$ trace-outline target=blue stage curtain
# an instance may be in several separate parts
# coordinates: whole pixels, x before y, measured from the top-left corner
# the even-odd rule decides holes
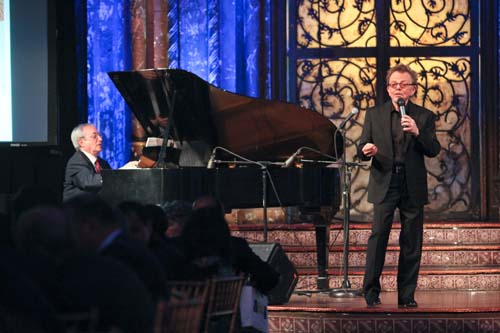
[[[248,96],[269,98],[271,94],[270,66],[271,62],[270,45],[270,0],[168,0],[169,40],[169,67],[185,69],[220,88]],[[131,61],[130,42],[130,0],[87,0],[87,9],[88,121],[94,123],[101,132],[104,140],[102,156],[115,168],[127,162],[130,157],[131,123],[130,114],[122,98],[107,75],[108,71],[129,70]]]
[[[270,98],[271,94],[270,66],[271,62],[270,42],[271,26],[270,0],[169,0],[169,60],[171,68],[180,68],[194,73],[209,82],[220,88],[248,96]]]
[[[131,115],[122,97],[107,74],[108,71],[129,70],[131,61],[130,38],[130,4],[128,0],[87,0],[87,82],[88,104],[88,122],[95,124],[103,137],[103,150],[100,156],[108,161],[113,168],[117,168],[129,161],[131,150]]]

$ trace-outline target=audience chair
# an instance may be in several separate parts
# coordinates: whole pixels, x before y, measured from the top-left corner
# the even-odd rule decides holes
[[[179,281],[168,283],[170,294],[169,302],[163,301],[158,302],[154,328],[155,333],[177,332],[181,333],[184,332],[188,333],[199,332],[203,325],[203,317],[208,295],[209,285],[209,281],[204,282],[192,281]]]
[[[211,280],[207,306],[204,331],[207,332],[234,332],[236,320],[239,309],[239,301],[244,280],[244,276],[233,276],[229,277],[214,278]]]

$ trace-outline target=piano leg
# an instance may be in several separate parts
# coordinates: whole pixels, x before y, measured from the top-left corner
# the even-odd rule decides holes
[[[301,214],[300,219],[304,222],[313,223],[315,227],[317,262],[317,270],[318,274],[317,281],[317,290],[297,290],[294,292],[298,295],[310,296],[315,293],[326,294],[331,297],[355,297],[363,295],[359,290],[354,290],[349,287],[342,286],[341,288],[329,288],[328,265],[329,243],[329,220],[319,213],[312,213],[308,212],[307,214]]]
[[[328,267],[328,257],[329,251],[328,247],[329,231],[328,224],[325,218],[318,214],[313,222],[315,226],[316,245],[317,259],[317,270],[318,274],[317,281],[317,285],[318,291],[325,291],[329,289],[329,281],[327,269]]]
[[[300,221],[314,224],[315,230],[317,262],[317,290],[296,290],[295,294],[309,296],[315,293],[322,293],[330,295],[332,289],[329,288],[328,266],[328,260],[329,250],[328,246],[329,242],[329,226],[328,219],[319,213],[315,212],[307,212],[301,211],[300,217]]]

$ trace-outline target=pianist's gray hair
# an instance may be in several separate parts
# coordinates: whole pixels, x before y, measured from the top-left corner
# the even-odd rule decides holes
[[[78,143],[79,139],[84,137],[84,130],[83,132],[84,127],[93,125],[89,123],[84,123],[76,126],[72,131],[71,136],[71,140],[74,147],[78,152],[79,148],[79,144]]]

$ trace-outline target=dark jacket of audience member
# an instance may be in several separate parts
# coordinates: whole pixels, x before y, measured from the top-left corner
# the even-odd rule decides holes
[[[2,261],[0,261],[0,332],[39,332],[52,333],[63,332],[63,328],[57,318],[57,312],[55,307],[49,300],[45,292],[39,286],[26,276],[12,267],[7,265]]]
[[[90,253],[97,253],[114,258],[130,267],[142,280],[146,285],[152,294],[153,299],[156,301],[162,298],[166,297],[166,276],[163,268],[154,254],[150,252],[146,246],[140,242],[131,238],[123,231],[121,223],[123,219],[118,211],[115,210],[102,200],[90,194],[85,194],[72,199],[67,202],[67,209],[71,220],[75,227],[77,242],[80,248],[85,250]]]
[[[182,244],[186,262],[183,274],[185,279],[202,279],[217,275],[230,275],[231,266],[229,253],[230,247],[230,232],[224,217],[213,207],[208,207],[193,211],[191,215],[185,224],[182,233]]]
[[[69,223],[67,221],[61,209],[54,207],[36,207],[22,214],[19,219],[14,222],[13,229],[13,237],[16,251],[11,252],[11,255],[3,259],[8,261],[11,267],[15,267],[35,282],[47,293],[51,300],[56,306],[65,297],[61,292],[58,277],[58,267],[60,263],[74,255],[74,241]],[[3,251],[5,255],[9,251]]]
[[[109,332],[109,328],[119,328],[120,332],[135,333],[152,332],[155,306],[150,293],[140,278],[129,267],[110,257],[91,255],[75,257],[65,262],[60,268],[61,290],[66,296],[65,310],[76,311],[83,309],[97,308],[99,312],[99,331]]]
[[[78,254],[75,245],[75,235],[71,224],[60,209],[53,207],[38,207],[23,213],[13,226],[13,237],[17,251],[1,251],[0,262],[5,263],[11,271],[17,270],[37,284],[47,296],[48,307],[43,301],[36,300],[40,293],[34,289],[32,297],[19,297],[23,294],[18,291],[17,300],[20,306],[25,302],[39,304],[48,308],[45,312],[39,311],[41,316],[51,315],[47,311],[54,307],[58,314],[87,311],[97,308],[99,330],[108,332],[110,328],[119,328],[121,332],[151,332],[154,313],[154,307],[150,292],[136,274],[129,268],[114,259],[96,255],[87,256]],[[36,309],[27,303],[23,311],[28,315],[31,308]],[[54,328],[47,332],[57,332]],[[28,285],[26,292],[30,290]]]
[[[144,218],[147,222],[146,223],[151,226],[151,236],[149,240],[149,247],[154,254],[156,255],[160,262],[165,268],[167,279],[171,280],[175,279],[175,275],[173,272],[179,268],[185,260],[177,236],[175,239],[167,238],[165,234],[167,226],[167,219],[165,213],[162,208],[156,205],[145,205],[143,214]]]
[[[229,264],[233,271],[237,273],[241,272],[246,274],[254,285],[262,292],[266,293],[276,286],[279,281],[279,274],[267,263],[262,260],[253,252],[245,239],[231,236],[229,227],[225,219],[224,212],[220,204],[214,198],[203,198],[199,202],[195,202],[195,209],[186,223],[184,227],[182,236],[185,249],[186,256],[191,268],[199,266],[191,264],[199,258],[214,256],[221,258],[219,264]],[[214,270],[221,266],[212,266],[208,272],[214,274]],[[198,242],[202,246],[195,246]]]

